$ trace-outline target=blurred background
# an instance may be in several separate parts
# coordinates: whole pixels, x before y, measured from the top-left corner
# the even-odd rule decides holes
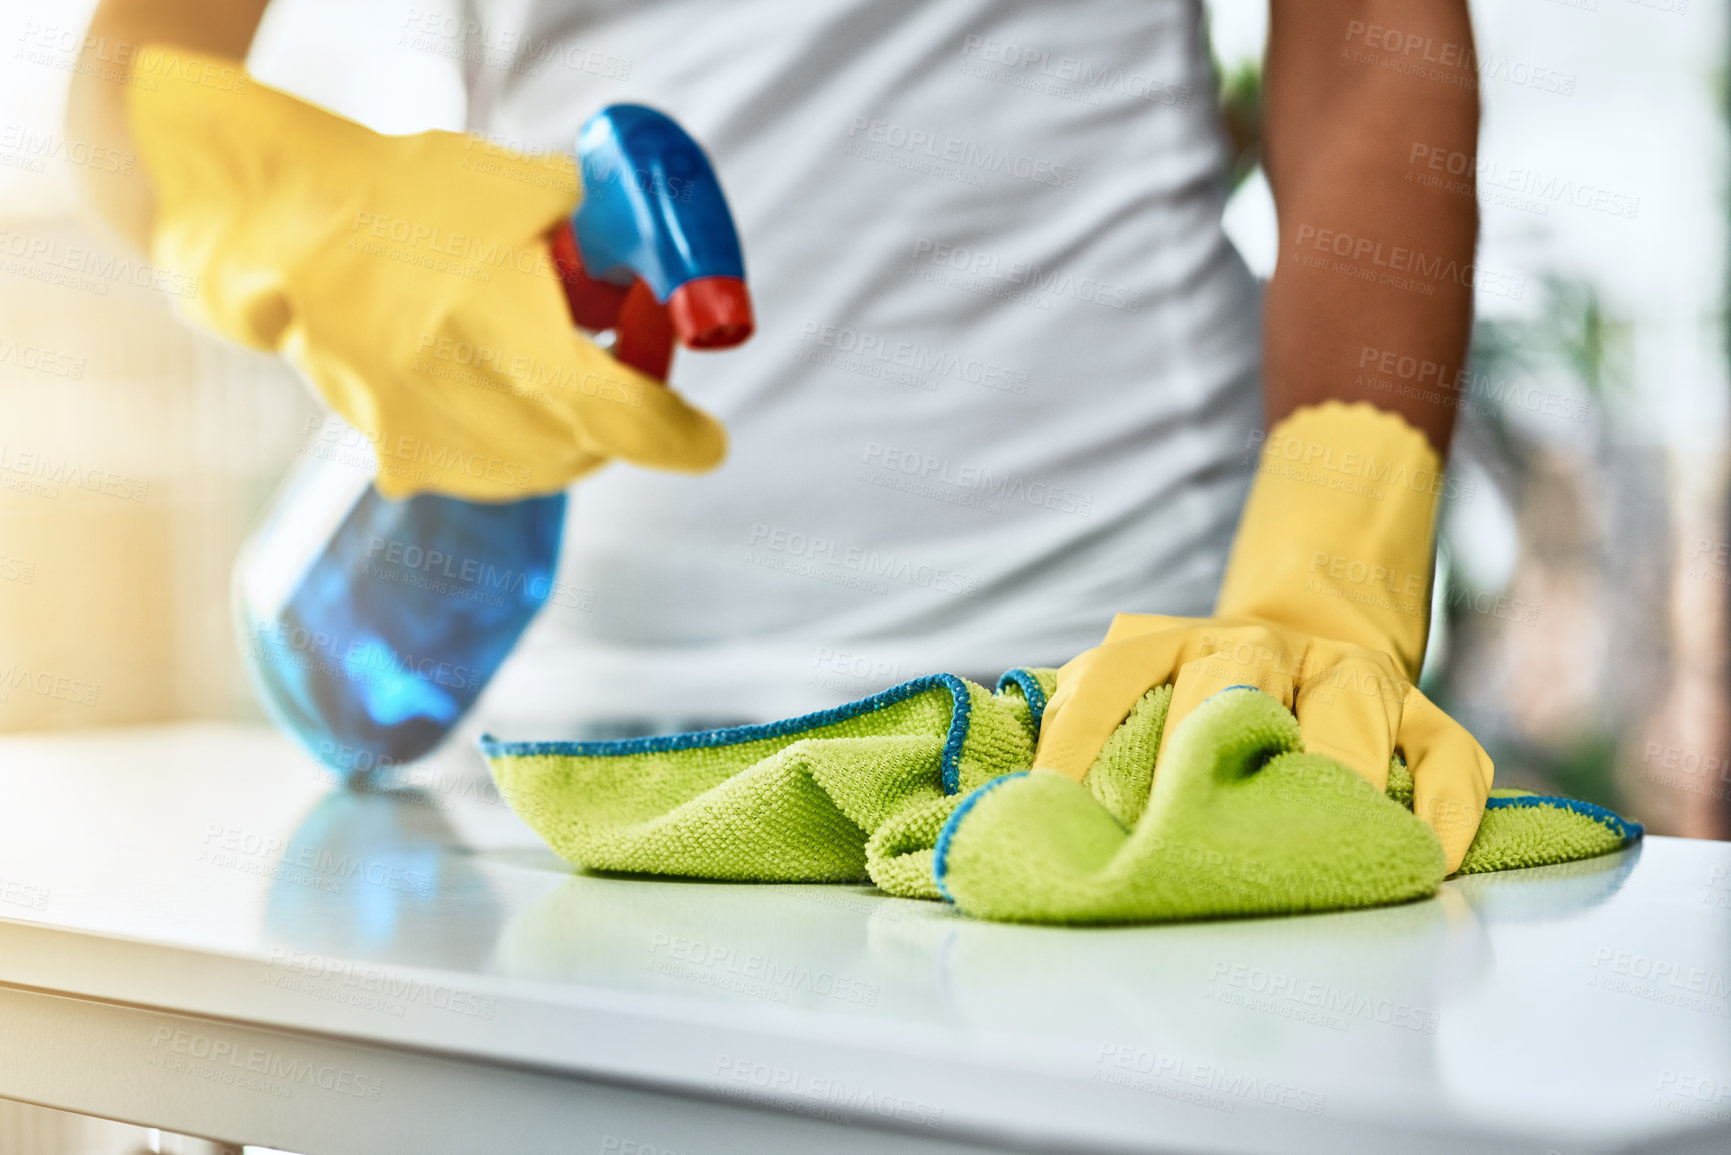
[[[1438,623],[1424,685],[1491,748],[1502,783],[1560,790],[1640,816],[1655,833],[1725,836],[1731,811],[1731,744],[1725,711],[1727,347],[1723,327],[1727,247],[1725,6],[1688,0],[1504,0],[1475,4],[1485,114],[1477,172],[1483,227],[1474,362],[1452,465],[1463,481],[1444,519]],[[92,0],[9,0],[0,22],[0,412],[0,732],[106,726],[197,718],[257,718],[229,621],[229,572],[237,548],[317,420],[310,394],[278,363],[202,336],[174,320],[175,297],[119,245],[83,221],[73,189],[77,164],[133,164],[132,158],[95,155],[60,136],[65,91]],[[398,44],[400,5],[277,0],[261,36],[256,72],[388,132],[461,125],[462,90],[451,62]],[[1230,124],[1240,147],[1228,225],[1251,266],[1266,276],[1275,251],[1272,201],[1255,159],[1266,0],[1215,0],[1208,6]],[[320,35],[339,19],[348,36]]]

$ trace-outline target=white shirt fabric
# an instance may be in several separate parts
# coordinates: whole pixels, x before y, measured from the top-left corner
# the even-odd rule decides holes
[[[1248,432],[1259,420],[1260,289],[1221,230],[1226,154],[1198,0],[939,0],[473,0],[465,65],[471,127],[510,145],[571,150],[580,124],[610,102],[642,102],[668,112],[702,144],[715,164],[742,238],[759,331],[740,350],[677,354],[670,382],[729,426],[731,455],[717,472],[693,479],[616,466],[575,487],[560,568],[561,595],[538,619],[483,701],[481,719],[502,733],[554,737],[620,718],[770,719],[821,708],[939,669],[988,680],[1011,665],[1058,664],[1098,641],[1115,611],[1209,613],[1252,469]]]

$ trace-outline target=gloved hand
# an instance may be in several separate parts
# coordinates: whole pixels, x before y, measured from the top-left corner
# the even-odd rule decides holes
[[[1414,779],[1414,811],[1439,835],[1450,873],[1459,866],[1478,828],[1492,780],[1493,765],[1474,738],[1415,689],[1428,627],[1436,502],[1442,486],[1441,462],[1424,437],[1399,417],[1364,404],[1327,403],[1298,410],[1271,430],[1234,545],[1214,618],[1120,614],[1102,644],[1064,665],[1043,720],[1035,764],[1081,780],[1114,730],[1151,687],[1175,684],[1165,735],[1207,697],[1232,685],[1252,685],[1278,697],[1295,713],[1307,750],[1331,755],[1383,790],[1392,754],[1401,753]]]
[[[517,155],[475,137],[441,131],[387,137],[253,80],[230,91],[200,86],[195,78],[242,65],[218,59],[208,68],[162,69],[153,86],[129,89],[129,118],[158,200],[152,247],[155,262],[197,282],[181,309],[189,318],[249,347],[280,352],[299,368],[328,404],[371,441],[380,466],[376,485],[389,498],[428,490],[476,500],[511,500],[556,491],[614,457],[652,468],[697,472],[714,467],[726,453],[723,427],[653,380],[613,359],[574,330],[548,247],[548,232],[579,200],[579,182],[570,157]]]

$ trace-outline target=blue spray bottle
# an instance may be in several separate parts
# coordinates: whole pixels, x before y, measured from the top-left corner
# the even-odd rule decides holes
[[[313,467],[293,477],[236,564],[235,599],[243,650],[258,693],[275,719],[326,766],[348,779],[421,758],[437,746],[460,721],[552,593],[567,502],[564,492],[497,505],[427,494],[391,502],[353,469]],[[575,323],[593,331],[613,330],[612,355],[657,380],[665,380],[674,342],[696,349],[726,348],[743,342],[754,328],[738,236],[710,163],[695,142],[671,119],[647,107],[623,104],[606,107],[584,124],[576,145],[585,194],[578,209],[549,239]]]

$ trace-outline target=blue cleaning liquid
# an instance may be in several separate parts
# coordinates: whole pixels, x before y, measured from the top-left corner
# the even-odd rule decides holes
[[[546,601],[553,587],[567,500],[563,493],[500,504],[482,504],[431,494],[391,502],[369,484],[362,489],[321,548],[316,550],[285,598],[240,598],[247,659],[261,696],[276,720],[324,764],[345,777],[361,777],[425,756],[458,724]],[[294,536],[276,525],[277,537]]]
[[[563,493],[495,505],[431,495],[388,501],[370,484],[372,475],[315,455],[290,480],[236,566],[236,604],[246,661],[266,709],[318,759],[346,779],[362,778],[427,755],[458,725],[551,594],[568,500]],[[743,341],[752,329],[739,241],[714,172],[699,146],[665,114],[638,105],[611,105],[586,121],[577,142],[585,195],[568,225],[583,266],[607,284],[624,286],[639,277],[658,303],[678,305],[663,323],[675,329],[680,316],[691,326],[681,339],[699,348]],[[643,357],[665,365],[665,352]]]

